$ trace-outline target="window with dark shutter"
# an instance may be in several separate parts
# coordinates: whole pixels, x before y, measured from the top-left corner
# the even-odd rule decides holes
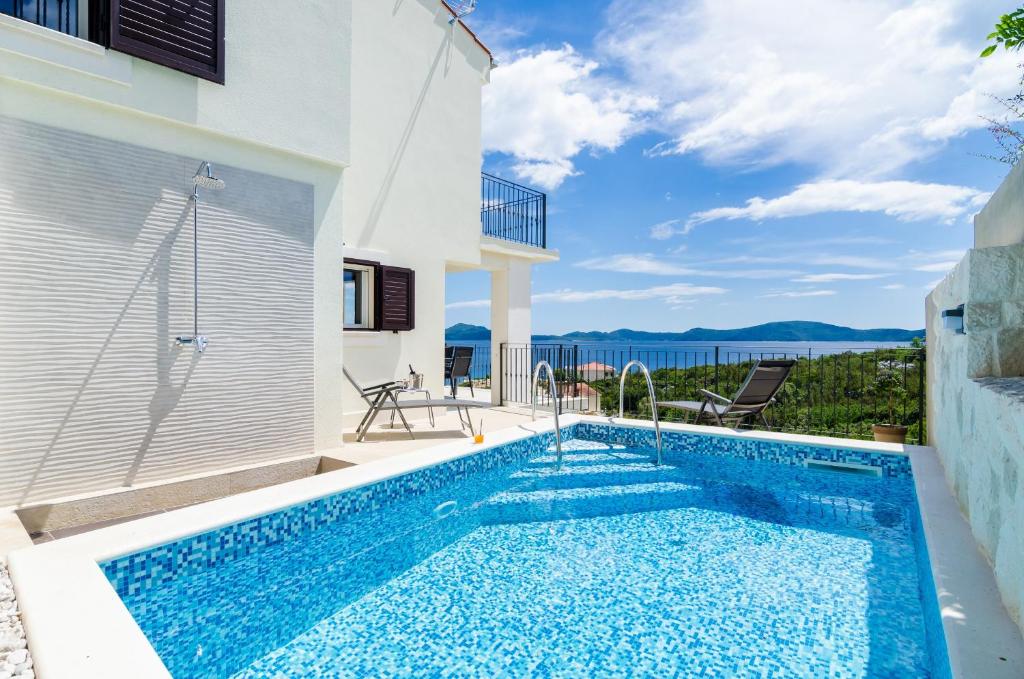
[[[379,324],[380,330],[413,330],[415,323],[415,278],[414,271],[405,268],[386,266],[380,266]]]
[[[224,84],[224,0],[109,0],[109,48],[116,50],[177,70],[219,83]]]

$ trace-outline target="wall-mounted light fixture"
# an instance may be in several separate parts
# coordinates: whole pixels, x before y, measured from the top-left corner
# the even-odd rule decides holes
[[[943,327],[948,330],[952,330],[957,334],[965,334],[964,317],[964,305],[960,304],[959,306],[953,309],[942,310],[941,314],[943,321]]]

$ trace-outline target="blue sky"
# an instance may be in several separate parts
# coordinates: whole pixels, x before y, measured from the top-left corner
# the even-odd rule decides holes
[[[976,58],[993,23],[1012,3],[960,0],[891,1],[887,0],[628,0],[573,2],[482,0],[467,22],[495,53],[499,64],[484,92],[484,170],[547,191],[549,245],[561,251],[561,262],[533,267],[534,333],[621,329],[680,331],[696,326],[727,328],[781,320],[813,320],[859,327],[923,327],[925,295],[972,243],[971,219],[1006,174],[1008,166],[978,156],[998,151],[980,116],[1003,114],[990,95],[1014,94],[1018,80],[1017,55],[1000,52],[985,61]],[[478,272],[448,275],[446,322],[489,325],[489,276]]]

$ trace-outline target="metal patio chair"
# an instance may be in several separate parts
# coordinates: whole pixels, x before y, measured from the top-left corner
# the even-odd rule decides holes
[[[720,426],[724,426],[724,419],[737,419],[739,424],[749,417],[759,416],[766,427],[771,428],[771,424],[765,414],[766,409],[775,401],[775,397],[782,388],[796,362],[791,359],[757,360],[732,400],[705,389],[699,389],[704,401],[664,401],[656,403],[659,408],[673,408],[697,414],[693,423],[698,423],[706,417],[711,418]]]
[[[471,394],[475,399],[475,395],[471,373],[471,367],[474,350],[473,346],[450,346],[445,348],[445,382],[451,382],[452,398],[457,398],[457,389],[459,380],[468,378]]]
[[[355,380],[347,370],[343,368],[344,375],[357,390],[369,407],[356,429],[357,442],[362,441],[376,417],[382,411],[397,413],[411,438],[415,439],[412,429],[404,415],[402,410],[426,408],[456,408],[463,430],[468,425],[471,434],[476,434],[468,410],[474,408],[489,407],[489,403],[449,398],[442,398],[399,400],[397,395],[405,389],[405,383],[395,380],[368,385],[362,385]]]

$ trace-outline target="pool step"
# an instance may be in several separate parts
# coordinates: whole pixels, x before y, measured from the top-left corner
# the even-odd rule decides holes
[[[524,492],[506,492],[497,495],[479,508],[479,517],[482,524],[503,524],[590,518],[674,509],[693,506],[698,499],[693,495],[703,493],[699,487],[673,482],[619,486],[548,489]]]

